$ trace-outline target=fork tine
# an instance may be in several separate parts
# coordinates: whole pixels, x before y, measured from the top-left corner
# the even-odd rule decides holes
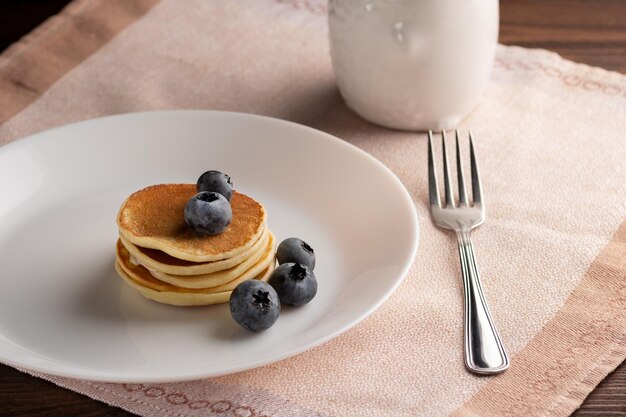
[[[432,133],[429,129],[428,136],[428,170],[429,196],[430,204],[440,207],[440,200],[438,190],[438,184],[434,156]]]
[[[455,130],[456,142],[456,151],[457,173],[459,193],[459,202],[461,206],[467,206],[468,202],[466,193],[465,182],[464,178],[463,171],[462,159],[460,154],[459,139],[459,134],[458,129]]]
[[[471,172],[472,186],[472,190],[474,205],[482,203],[482,194],[480,177],[476,160],[473,143],[473,139],[472,134],[470,129],[469,135],[470,149]]]
[[[445,130],[442,130],[442,146],[444,170],[445,201],[447,206],[455,207],[454,200],[454,195],[452,190],[451,181],[448,162],[446,146],[446,139]]]

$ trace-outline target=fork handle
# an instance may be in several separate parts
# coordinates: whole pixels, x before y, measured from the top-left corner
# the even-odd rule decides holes
[[[464,288],[465,313],[464,318],[464,332],[465,364],[470,371],[481,374],[493,374],[502,372],[509,367],[509,359],[496,328],[483,293],[469,231],[457,232],[459,252]]]

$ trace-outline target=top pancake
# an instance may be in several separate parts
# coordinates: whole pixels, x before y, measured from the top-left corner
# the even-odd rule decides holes
[[[223,233],[213,236],[206,236],[199,234],[186,224],[184,217],[184,208],[190,198],[197,193],[195,184],[162,184],[148,187],[134,193],[122,204],[117,219],[120,235],[137,246],[160,250],[176,258],[193,262],[208,262],[230,258],[244,251],[255,243],[264,230],[266,219],[266,211],[262,205],[244,194],[234,192],[231,200],[232,222]]]

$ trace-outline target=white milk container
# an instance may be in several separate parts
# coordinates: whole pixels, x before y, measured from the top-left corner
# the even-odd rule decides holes
[[[498,35],[499,9],[497,0],[329,0],[329,35],[332,61],[338,86],[348,106],[364,118],[378,124],[392,128],[410,130],[444,129],[453,127],[475,107],[489,79],[494,59]]]

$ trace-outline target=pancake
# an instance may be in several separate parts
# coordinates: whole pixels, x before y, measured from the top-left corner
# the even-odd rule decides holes
[[[186,276],[165,274],[158,271],[149,271],[152,276],[158,280],[182,288],[205,288],[222,287],[230,283],[234,280],[239,279],[239,282],[252,277],[262,270],[266,268],[270,263],[275,262],[275,255],[274,251],[275,243],[275,239],[272,233],[268,232],[264,247],[248,259],[235,267],[229,269],[208,274],[193,276]]]
[[[220,285],[215,285],[211,287],[184,287],[163,281],[153,276],[151,272],[141,265],[136,265],[131,262],[129,253],[119,240],[116,247],[117,251],[116,258],[123,270],[137,282],[143,286],[158,291],[215,293],[234,289],[240,283],[247,279],[252,279],[264,271],[270,266],[275,264],[274,249],[274,237],[270,234],[270,240],[265,250],[261,252],[262,257],[247,269],[242,271],[239,275],[234,275],[230,280]],[[183,277],[187,280],[192,277]]]
[[[120,240],[124,246],[137,261],[142,265],[151,270],[173,275],[196,275],[207,274],[228,269],[240,264],[255,253],[263,250],[267,242],[267,229],[265,226],[262,234],[252,246],[234,257],[218,261],[200,263],[182,260],[173,257],[162,251],[137,246],[120,236]]]
[[[201,294],[212,294],[220,292],[233,290],[239,283],[245,281],[245,279],[236,279],[237,283],[231,287],[223,285],[218,287],[208,288],[184,288],[161,281],[153,277],[147,269],[140,265],[133,265],[130,261],[128,254],[118,240],[118,249],[120,250],[116,259],[123,271],[138,284],[155,291],[168,292],[179,292]],[[273,270],[274,263],[270,263],[261,268],[257,268],[253,274],[248,275],[248,279],[253,279],[265,271],[271,266]]]
[[[214,293],[190,292],[177,291],[173,292],[169,291],[158,291],[142,286],[140,282],[136,281],[134,276],[129,275],[116,260],[115,266],[116,270],[122,279],[129,285],[138,291],[142,295],[147,298],[164,304],[168,304],[178,306],[195,306],[208,305],[228,302],[230,298],[232,291],[226,291]],[[267,282],[273,270],[273,264],[268,269],[254,278]]]
[[[117,217],[117,222],[121,236],[136,246],[159,250],[179,259],[195,262],[207,262],[223,260],[234,257],[250,248],[263,233],[266,221],[266,212],[264,207],[253,199],[235,191],[231,200],[233,217],[231,223],[223,233],[213,236],[200,235],[187,225],[184,218],[184,208],[189,199],[196,194],[196,184],[161,184],[148,187],[134,193],[123,202]]]

